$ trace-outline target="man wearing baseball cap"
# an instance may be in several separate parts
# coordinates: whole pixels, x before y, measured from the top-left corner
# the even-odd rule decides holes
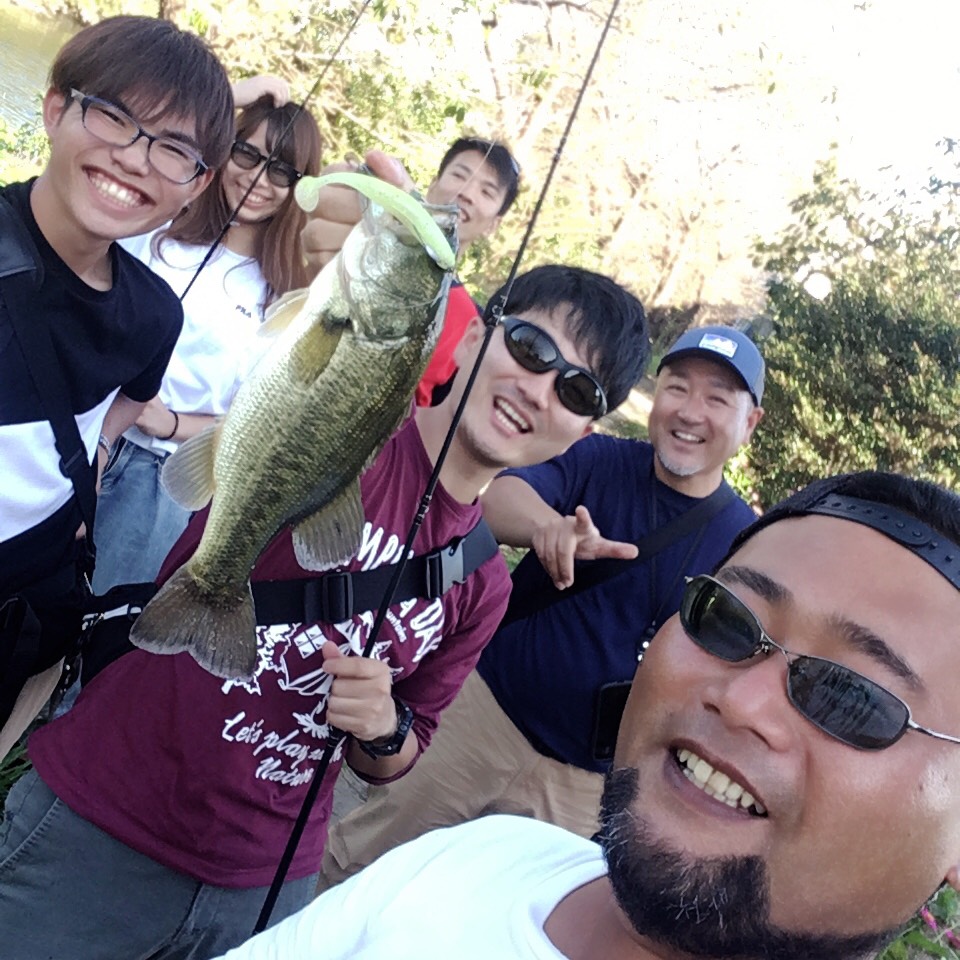
[[[593,433],[547,463],[501,473],[482,498],[485,517],[500,543],[532,548],[514,571],[510,609],[416,767],[398,783],[372,788],[367,803],[330,829],[320,888],[335,884],[391,848],[438,826],[455,824],[491,812],[519,813],[549,821],[588,838],[595,832],[604,773],[609,769],[621,713],[636,665],[654,632],[678,610],[686,577],[712,571],[754,514],[722,478],[725,464],[750,439],[763,414],[764,360],[747,335],[729,327],[702,327],[685,331],[662,358],[648,423],[649,443]]]

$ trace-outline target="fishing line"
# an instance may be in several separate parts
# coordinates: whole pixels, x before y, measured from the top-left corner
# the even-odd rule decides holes
[[[487,310],[486,328],[475,360],[407,536],[404,546],[385,592],[361,655],[369,657],[385,620],[415,538],[422,524],[439,481],[439,477],[493,333],[501,318],[534,226],[611,25],[621,0],[614,0],[562,135],[555,150],[552,162],[508,276],[504,291]],[[253,932],[257,934],[266,928],[334,753],[348,735],[331,727],[323,753],[314,772],[302,805]]]
[[[337,61],[341,50],[351,35],[360,19],[372,0],[363,0],[362,4],[320,74],[277,137],[266,160],[262,164],[248,187],[235,207],[231,212],[194,273],[179,298],[182,303],[199,275],[209,262],[248,198],[266,171],[269,164],[277,158],[283,142],[310,100],[316,92],[331,66]]]

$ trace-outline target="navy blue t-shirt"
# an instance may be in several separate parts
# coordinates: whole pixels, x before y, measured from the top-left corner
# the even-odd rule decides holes
[[[636,669],[638,646],[654,618],[658,627],[679,609],[685,576],[712,571],[727,551],[735,535],[756,518],[744,501],[734,497],[711,519],[702,535],[696,530],[663,549],[651,562],[632,566],[626,571],[498,630],[480,658],[478,671],[509,718],[532,742],[564,761],[588,770],[605,771],[610,762],[594,760],[592,746],[596,691],[605,683],[631,680]],[[578,505],[585,505],[603,537],[637,542],[651,531],[696,505],[700,500],[678,493],[654,477],[652,446],[648,443],[594,434],[574,444],[566,453],[541,465],[504,472],[527,481],[549,505],[564,515],[572,515]],[[532,550],[515,569],[513,592],[522,596],[551,590],[551,581]],[[655,511],[651,509],[651,492],[657,497]],[[651,569],[655,575],[651,601]]]

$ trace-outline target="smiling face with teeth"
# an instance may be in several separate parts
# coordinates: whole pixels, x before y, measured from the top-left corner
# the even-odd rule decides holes
[[[174,184],[157,173],[147,160],[147,142],[143,138],[124,148],[104,143],[83,127],[80,105],[57,90],[49,90],[43,101],[43,121],[50,141],[50,161],[31,192],[31,205],[37,222],[48,241],[73,270],[89,281],[91,266],[108,267],[108,248],[115,239],[143,234],[168,221],[205,188],[213,174],[209,169],[187,184]],[[158,117],[147,126],[151,134],[180,137],[197,150],[194,120],[181,117]]]
[[[880,751],[859,751],[819,731],[787,700],[784,656],[778,653],[734,664],[720,660],[695,645],[674,616],[658,633],[638,670],[624,717],[605,805],[611,837],[611,883],[620,889],[621,909],[642,927],[640,933],[680,949],[720,957],[724,943],[746,956],[841,958],[869,953],[870,941],[906,921],[960,858],[960,747],[913,734]],[[873,679],[909,703],[919,723],[954,732],[960,730],[960,707],[953,689],[960,660],[956,638],[960,593],[927,564],[875,530],[838,518],[811,516],[777,521],[749,538],[717,576],[753,610],[769,634],[792,651],[834,659]],[[916,685],[892,668],[863,637],[879,637],[920,679]],[[698,923],[691,923],[680,902],[698,905]]]
[[[555,388],[557,372],[537,373],[527,370],[511,357],[505,345],[503,330],[493,334],[454,441],[468,456],[468,460],[487,472],[542,462],[560,454],[576,441],[591,432],[594,424],[591,418],[574,414],[561,403]],[[568,333],[567,309],[549,311],[533,308],[514,314],[546,330],[568,362],[590,369],[590,363]],[[457,347],[455,357],[460,370],[470,371],[485,330],[481,317],[474,317]],[[457,376],[450,396],[458,400],[467,379]]]
[[[656,453],[655,468],[658,479],[682,493],[696,497],[708,496],[721,482],[724,465],[751,437],[763,414],[762,408],[756,406],[742,381],[726,364],[698,356],[686,356],[672,361],[660,371],[648,422],[648,435]]]

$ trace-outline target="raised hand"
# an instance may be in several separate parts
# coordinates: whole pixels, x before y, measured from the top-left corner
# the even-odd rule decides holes
[[[604,558],[631,559],[637,556],[637,548],[635,544],[612,540],[603,537],[593,521],[587,508],[581,505],[576,508],[574,515],[559,516],[539,526],[532,536],[532,547],[557,589],[562,590],[574,583],[574,561]]]

